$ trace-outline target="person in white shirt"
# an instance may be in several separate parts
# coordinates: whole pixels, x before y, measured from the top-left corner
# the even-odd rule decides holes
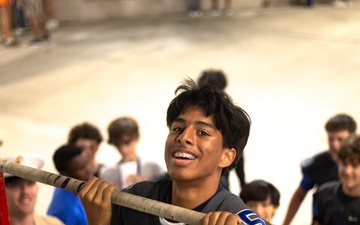
[[[143,162],[141,158],[137,153],[136,148],[140,137],[138,124],[132,117],[120,117],[111,122],[108,128],[109,139],[108,143],[112,145],[117,149],[121,156],[121,160],[113,166],[106,166],[100,173],[99,177],[115,185],[120,190],[132,184],[142,181],[156,179],[165,173],[161,166],[154,162]]]

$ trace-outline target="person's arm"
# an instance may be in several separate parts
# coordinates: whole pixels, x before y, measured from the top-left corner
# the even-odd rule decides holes
[[[111,221],[111,211],[112,213],[111,204],[112,206],[111,199],[111,195],[114,190],[116,190],[116,186],[113,185],[103,180],[96,177],[92,177],[87,183],[84,188],[80,192],[80,198],[83,204],[88,220],[88,225],[110,225]]]
[[[289,204],[289,206],[284,220],[283,225],[289,225],[293,219],[299,208],[307,193],[308,192],[304,190],[299,186],[294,193]]]
[[[239,216],[235,214],[233,214],[229,212],[210,212],[203,217],[202,221],[202,225],[236,225],[241,224],[241,221]]]

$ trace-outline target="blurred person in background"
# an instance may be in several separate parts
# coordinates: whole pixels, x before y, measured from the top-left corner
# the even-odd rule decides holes
[[[16,46],[19,44],[16,38],[13,36],[12,31],[12,18],[14,6],[14,4],[13,0],[0,0],[0,14],[1,24],[2,42],[5,47]]]
[[[280,193],[278,189],[274,185],[267,181],[263,180],[253,180],[253,181],[245,185],[242,189],[239,195],[246,205],[248,206],[262,218],[271,223],[274,216],[280,204]]]
[[[83,149],[84,150],[86,154],[88,154],[93,174],[98,177],[100,173],[100,171],[104,166],[104,164],[101,164],[96,161],[96,155],[99,149],[99,147],[103,139],[101,134],[98,128],[94,125],[90,123],[86,122],[83,123],[79,124],[78,124],[73,127],[70,131],[68,137],[68,143],[71,144],[75,145]]]
[[[33,46],[39,46],[50,40],[50,34],[49,30],[45,27],[46,19],[44,13],[43,7],[42,0],[22,0],[25,12],[26,17],[29,19],[32,33],[32,39],[31,39],[29,44]]]
[[[203,13],[201,9],[201,4],[200,0],[186,0],[187,2],[187,8],[189,12],[189,16],[195,18],[195,17],[199,17],[203,16]]]
[[[232,0],[224,0],[224,4],[223,9],[222,11],[220,8],[219,0],[211,0],[212,4],[211,8],[211,12],[210,15],[213,16],[219,16],[223,14],[228,16],[232,16],[234,13],[234,11],[231,6],[232,4]]]
[[[293,194],[288,207],[284,220],[283,225],[289,225],[295,216],[299,208],[307,194],[310,190],[318,188],[323,183],[331,181],[339,180],[338,173],[338,154],[342,143],[356,132],[357,125],[355,121],[350,115],[344,114],[337,114],[329,119],[325,124],[325,128],[328,139],[328,145],[329,149],[321,152],[301,162],[302,179],[299,185]]]
[[[55,152],[53,156],[53,160],[55,167],[60,174],[69,177],[77,179],[83,181],[87,181],[93,176],[92,173],[91,166],[88,155],[80,148],[74,145],[67,144],[59,147]],[[87,225],[88,223],[85,211],[78,194],[75,194],[67,190],[59,188],[56,188],[51,202],[47,212],[48,215],[54,216],[60,219],[64,224],[69,225]]]
[[[108,128],[109,144],[114,146],[118,151],[121,156],[121,160],[114,165],[105,167],[100,174],[100,178],[101,178],[115,185],[120,190],[132,184],[142,181],[156,179],[165,173],[160,165],[154,162],[146,161],[137,153],[137,147],[140,136],[139,128],[137,122],[132,117],[119,117],[111,122]]]
[[[22,36],[24,33],[27,27],[27,19],[25,15],[24,8],[24,0],[14,0],[14,5],[15,3],[14,10],[14,21],[15,35],[18,36]]]
[[[37,182],[25,179],[6,173],[4,173],[5,180],[6,196],[10,220],[10,225],[63,225],[63,223],[55,217],[36,214],[35,209],[39,188]],[[25,166],[32,167],[37,169],[41,169],[44,164],[43,160],[35,155],[29,154],[24,154],[22,155],[14,156],[5,158],[5,160],[18,163]]]
[[[57,8],[55,2],[55,0],[42,0],[44,11],[46,18],[46,28],[51,31],[58,29],[59,25],[60,27],[60,21],[59,23],[57,12]]]
[[[202,72],[198,78],[197,82],[199,86],[202,86],[208,84],[213,85],[220,89],[224,91],[227,85],[227,77],[225,73],[221,70],[213,69],[207,69],[203,71]],[[242,188],[246,183],[245,179],[244,160],[244,154],[243,152],[241,156],[235,169],[237,177],[238,177],[239,181],[240,188]],[[222,175],[221,180],[221,185],[225,188],[229,190],[229,173],[226,173]]]
[[[360,224],[360,148],[360,136],[354,136],[344,142],[339,151],[339,167],[338,171],[340,180],[338,181],[327,182],[320,186],[313,196],[314,207],[313,208],[313,225],[321,225],[334,224],[338,225],[349,224]]]

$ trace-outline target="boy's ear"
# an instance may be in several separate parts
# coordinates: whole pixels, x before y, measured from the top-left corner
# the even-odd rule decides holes
[[[220,168],[224,168],[230,166],[235,158],[236,156],[236,152],[235,148],[225,148],[222,152],[221,161],[220,159],[219,166]]]

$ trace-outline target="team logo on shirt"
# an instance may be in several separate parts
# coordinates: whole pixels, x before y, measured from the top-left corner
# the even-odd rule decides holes
[[[266,225],[265,221],[258,217],[256,213],[249,209],[244,209],[237,213],[237,214],[240,218],[244,224],[249,225]]]
[[[312,164],[314,160],[314,157],[309,157],[311,158],[306,159],[301,162],[301,167],[303,167],[303,168],[308,166]]]

